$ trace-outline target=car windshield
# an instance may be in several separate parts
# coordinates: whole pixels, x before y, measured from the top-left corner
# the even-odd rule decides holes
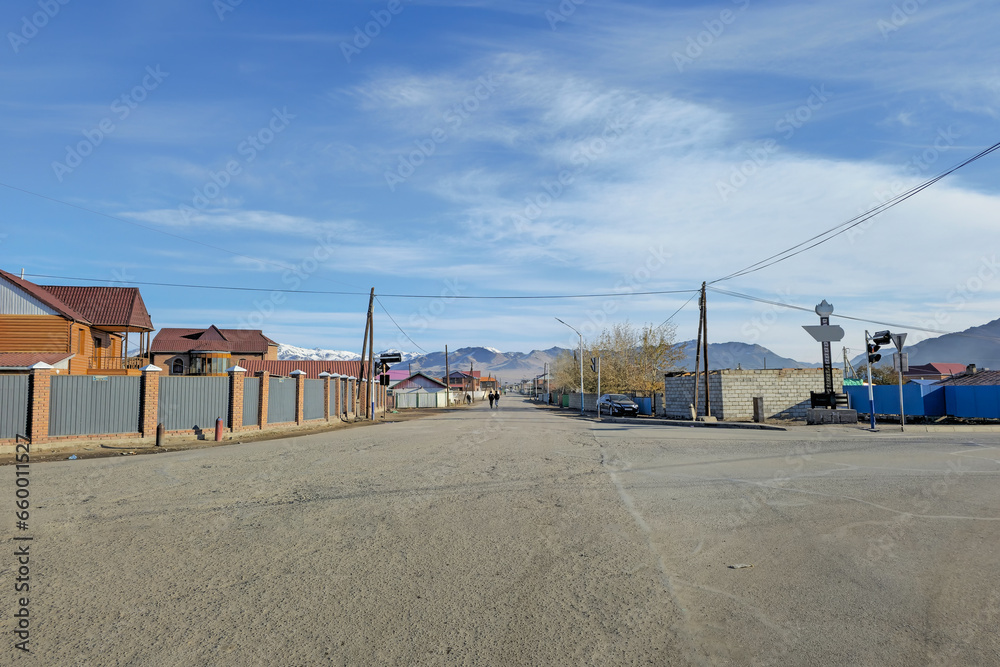
[[[617,394],[608,395],[609,400],[618,401],[630,401],[631,399],[625,395]]]

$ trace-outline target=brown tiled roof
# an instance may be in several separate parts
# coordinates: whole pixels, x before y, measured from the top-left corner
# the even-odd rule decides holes
[[[0,353],[0,368],[13,369],[21,369],[30,367],[36,363],[41,362],[54,366],[58,363],[74,356],[74,354],[62,352],[64,353]]]
[[[153,331],[153,325],[138,289],[133,287],[83,286],[65,286],[47,285],[39,287],[49,293],[64,304],[80,313],[93,325],[103,327],[125,327]]]
[[[358,377],[361,372],[361,361],[292,360],[269,360],[251,359],[241,360],[234,358],[233,363],[238,364],[247,370],[247,377],[251,376],[258,372],[265,371],[277,376],[288,376],[292,371],[301,370],[306,373],[306,377],[312,379],[319,379],[319,374],[325,371],[331,374],[335,374]]]
[[[65,303],[42,287],[0,269],[0,276],[41,302],[72,320],[87,324],[92,324],[86,317],[71,306]]]
[[[989,385],[1000,385],[1000,371],[979,371],[973,374],[958,375],[941,380],[932,386],[941,386],[945,385],[956,386]]]
[[[917,375],[958,375],[964,373],[967,365],[959,363],[940,363],[936,362],[922,365],[910,365],[908,370],[903,377]]]
[[[157,333],[151,344],[150,351],[156,353],[169,353],[186,352],[194,350],[209,351],[228,351],[235,354],[242,353],[266,354],[269,346],[278,344],[262,334],[261,330],[229,329],[219,329],[213,326],[207,329],[163,328]]]

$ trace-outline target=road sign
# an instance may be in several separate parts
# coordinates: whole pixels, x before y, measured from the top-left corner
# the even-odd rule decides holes
[[[838,325],[803,325],[803,327],[817,342],[835,342],[843,339],[845,333],[842,327]]]
[[[893,369],[898,372],[902,372],[904,373],[909,371],[908,358],[908,353],[893,353]],[[901,358],[902,368],[900,368],[900,360]]]
[[[901,333],[897,334],[891,334],[891,338],[898,351],[902,352],[901,351],[905,340],[907,335],[906,333]]]

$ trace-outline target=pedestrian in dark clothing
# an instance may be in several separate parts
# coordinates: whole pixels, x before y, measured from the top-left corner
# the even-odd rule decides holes
[[[490,403],[490,408],[493,409],[494,399],[494,395],[492,391],[488,394],[489,405]]]
[[[497,390],[494,396],[494,400],[496,409],[499,409],[500,390]]]
[[[466,400],[467,404],[471,405],[472,401],[471,395],[467,393],[465,399],[466,397]]]

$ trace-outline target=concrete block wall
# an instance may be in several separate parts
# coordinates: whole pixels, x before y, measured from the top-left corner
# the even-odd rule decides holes
[[[690,407],[692,403],[694,387],[695,375],[690,376],[670,377],[665,378],[664,391],[659,415],[671,418],[690,419],[691,414]],[[711,414],[719,419],[723,419],[723,398],[722,391],[723,387],[720,374],[714,371],[709,373],[709,388],[711,396]],[[705,415],[704,375],[699,375],[698,415]]]
[[[805,419],[807,410],[810,406],[810,392],[820,392],[824,391],[823,372],[821,368],[804,369],[728,370],[713,371],[709,374],[712,403],[712,415],[719,419],[736,420],[750,420],[753,416],[753,397],[763,397],[766,417],[770,418],[793,419]],[[690,418],[690,405],[693,394],[694,375],[665,378],[664,406],[662,414],[667,417]],[[834,391],[842,392],[842,371],[834,368]],[[704,389],[701,383],[699,389],[699,414],[704,414]]]
[[[596,409],[598,394],[584,394],[584,403],[583,410],[586,412],[592,412],[596,413],[597,407]],[[580,410],[580,393],[575,393],[569,394],[569,409]]]

